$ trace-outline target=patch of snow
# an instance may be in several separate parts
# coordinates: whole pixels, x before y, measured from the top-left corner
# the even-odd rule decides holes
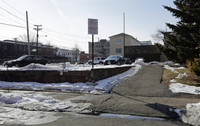
[[[170,83],[174,83],[178,82],[174,79],[170,80]]]
[[[135,74],[139,71],[140,68],[141,70],[141,65],[137,65],[133,68],[132,68],[129,70],[125,72],[109,78],[102,80],[101,80],[97,82],[98,84],[99,85],[95,86],[95,90],[101,90],[99,91],[103,90],[107,92],[108,92],[115,86],[120,83],[127,78],[134,75]]]
[[[180,79],[181,79],[188,76],[188,75],[185,71],[184,74],[180,74],[179,72],[179,75],[175,78]]]
[[[164,68],[172,71],[173,72],[175,72],[175,70],[180,69],[187,69],[184,67],[171,67],[168,65],[164,65]],[[177,72],[177,71],[176,70],[176,72]]]
[[[179,83],[172,83],[174,84],[170,84],[169,89],[174,93],[180,93],[195,94],[200,94],[200,87],[192,86],[187,85]]]
[[[173,72],[175,71],[175,68],[173,67],[168,66],[170,65],[164,65],[164,68]]]
[[[69,99],[61,101],[48,96],[44,96],[40,94],[24,94],[23,92],[21,93],[8,93],[0,92],[0,102],[1,102],[15,108],[23,108],[24,110],[39,111],[64,111],[81,113],[82,112],[89,112],[91,111],[86,109],[89,108],[91,104],[92,103],[74,103],[70,101],[73,99]]]
[[[90,82],[84,83],[76,83],[72,84],[67,82],[63,83],[57,83],[45,84],[34,82],[10,82],[0,81],[0,87],[2,88],[6,88],[23,89],[40,90],[46,90],[44,89],[53,90],[70,91],[79,91],[93,93],[97,94],[100,93],[105,92],[109,92],[114,86],[118,84],[122,81],[130,76],[133,76],[141,67],[141,65],[136,65],[136,66],[123,73],[119,74],[109,78],[98,81],[95,83],[88,83]]]
[[[55,113],[49,112],[33,111],[28,111],[15,108],[3,107],[1,107],[0,110],[0,124],[5,124],[10,125],[15,124],[15,125],[19,124],[24,125],[34,125],[48,123],[52,122],[60,118],[60,117],[55,115]]]
[[[171,61],[161,62],[155,61],[151,61],[153,62],[149,62],[148,65],[153,64],[157,64],[162,66],[167,65],[177,65],[179,64],[175,64],[175,63]]]
[[[191,125],[198,126],[200,125],[200,110],[199,112],[200,108],[200,103],[194,103],[190,104],[187,104],[186,107],[186,113],[182,116],[182,120],[183,122]]]
[[[71,64],[68,62],[64,63],[55,63],[43,65],[39,64],[35,64],[33,63],[23,67],[10,67],[0,66],[0,71],[7,71],[11,70],[14,71],[18,71],[35,70],[44,70],[53,71],[51,70],[55,71],[55,70],[59,71],[63,70],[61,71],[90,71],[92,69],[92,65],[86,64]],[[132,65],[126,65],[128,64],[122,65],[101,65],[97,64],[99,65],[94,65],[94,69],[105,68],[114,68],[128,66],[134,66]]]

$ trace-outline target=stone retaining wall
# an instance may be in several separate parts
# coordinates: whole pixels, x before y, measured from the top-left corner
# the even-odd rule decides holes
[[[127,67],[109,68],[94,69],[90,71],[59,71],[37,70],[18,71],[9,71],[11,70],[5,71],[0,71],[0,79],[1,81],[18,82],[31,82],[50,83],[56,83],[67,82],[72,83],[83,82],[87,82],[96,81],[110,77],[115,75],[126,71],[132,67],[130,66],[125,66]]]

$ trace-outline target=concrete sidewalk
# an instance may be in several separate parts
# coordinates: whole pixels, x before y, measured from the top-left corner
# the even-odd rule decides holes
[[[113,89],[110,94],[104,95],[96,99],[94,99],[90,102],[94,105],[92,109],[95,111],[97,111],[109,113],[118,113],[123,114],[138,115],[156,117],[172,118],[174,119],[178,117],[178,115],[174,112],[169,110],[171,109],[168,108],[177,109],[185,109],[187,103],[192,103],[199,102],[199,99],[184,98],[180,98],[179,96],[174,94],[168,89],[168,85],[165,85],[161,83],[162,74],[163,70],[163,67],[158,65],[150,65],[148,66],[143,66],[143,68],[136,74],[128,79],[124,81]]]
[[[168,88],[168,85],[165,85],[161,83],[162,75],[163,71],[163,67],[159,65],[150,65],[148,66],[143,66],[141,70],[135,75],[128,79],[124,81],[113,89],[112,93],[118,93],[122,95],[129,96],[139,96],[156,97],[166,97],[173,96],[173,93],[170,92]]]

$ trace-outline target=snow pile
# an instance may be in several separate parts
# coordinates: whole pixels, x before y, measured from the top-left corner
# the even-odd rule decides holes
[[[73,100],[78,98],[80,97],[77,97],[60,101],[49,96],[45,96],[38,92],[29,91],[23,92],[25,91],[12,91],[5,93],[5,91],[0,91],[0,106],[1,104],[0,111],[0,124],[7,124],[12,125],[10,124],[33,125],[42,124],[52,122],[60,118],[61,117],[57,116],[55,112],[66,112],[87,113],[92,111],[88,109],[91,105],[91,103],[81,102],[75,102],[74,104]]]
[[[57,83],[45,84],[34,82],[10,82],[0,81],[0,87],[2,88],[6,88],[23,89],[40,90],[45,90],[45,89],[49,90],[53,90],[70,91],[78,91],[92,93],[96,93],[98,94],[104,92],[109,92],[114,86],[118,84],[125,79],[130,76],[134,75],[141,67],[140,65],[136,65],[136,66],[123,73],[122,73],[106,79],[98,81],[95,83],[88,83],[90,82],[84,83],[76,83],[72,84],[67,82],[63,83]]]
[[[188,75],[185,71],[184,74],[179,73],[179,75],[175,78],[180,79],[188,76]]]
[[[55,113],[49,112],[33,111],[28,111],[15,108],[5,107],[1,107],[0,110],[0,124],[5,124],[10,125],[14,124],[15,125],[19,124],[24,125],[35,125],[49,123],[54,121],[60,118],[60,117],[55,115]]]
[[[26,66],[21,68],[23,70],[39,70],[43,69],[44,70],[48,70],[48,67],[45,66],[41,64],[36,64],[32,63]]]
[[[186,107],[187,112],[182,116],[182,121],[185,123],[187,123],[191,125],[198,126],[200,125],[200,103],[195,103],[191,104],[187,104]]]
[[[200,125],[200,119],[199,121],[200,115],[200,102],[198,103],[190,103],[186,105],[186,110],[184,113],[183,110],[177,109],[174,111],[178,113],[180,117],[183,122],[191,125],[198,126]],[[173,79],[171,80],[170,81],[171,85],[170,83],[169,89],[174,93],[184,93],[198,95],[200,94],[200,87],[185,85],[187,84],[176,83],[178,82],[174,79]],[[180,79],[189,75],[185,74],[187,73],[181,74],[175,70],[180,69],[184,69],[186,68],[182,67],[177,68],[171,67],[167,65],[165,65],[164,68],[170,70],[174,73],[178,73],[178,76],[176,78]]]
[[[86,108],[90,107],[91,103],[74,103],[70,101],[74,99],[70,99],[61,101],[58,100],[48,96],[44,96],[40,94],[26,94],[22,92],[20,93],[6,93],[0,92],[0,102],[11,105],[11,107],[19,108],[23,108],[24,110],[39,111],[64,111],[81,113],[82,112],[91,112]]]
[[[191,86],[179,83],[176,83],[178,82],[174,79],[173,79],[169,81],[171,82],[169,83],[171,83],[169,87],[170,90],[174,93],[181,93],[196,94],[200,94],[200,89],[199,87]],[[184,67],[178,67],[178,68],[167,66],[169,65],[165,65],[164,68],[169,70],[173,72],[173,73],[177,73],[178,75],[178,76],[174,78],[179,79],[180,79],[188,76],[186,72],[183,73],[185,74],[182,74],[175,70],[182,69],[187,69]]]
[[[115,76],[102,80],[101,80],[97,82],[98,84],[99,85],[95,86],[95,90],[103,90],[107,92],[108,92],[115,86],[120,83],[127,78],[134,75],[135,74],[139,71],[140,68],[141,70],[141,65],[137,65],[133,68],[132,68],[129,70],[121,74],[119,74]]]
[[[189,75],[185,72],[182,74],[179,72],[175,70],[186,69],[185,67],[180,67],[174,68],[176,67],[171,67],[168,65],[164,65],[164,68],[173,72],[173,73],[177,73],[178,75],[179,76],[175,77],[177,79],[181,79],[188,76]],[[171,82],[176,82],[175,79],[171,80],[169,81]]]
[[[173,72],[177,73],[177,71],[175,70],[186,69],[185,67],[171,67],[168,65],[164,65],[164,68],[172,71]]]
[[[86,64],[71,64],[68,62],[64,62],[66,63],[54,63],[43,65],[39,64],[35,64],[33,63],[23,67],[14,67],[16,66],[10,67],[0,66],[0,71],[6,71],[10,70],[15,71],[15,70],[17,71],[34,70],[46,70],[50,71],[53,70],[62,71],[60,70],[65,71],[90,71],[92,69],[92,65]],[[94,69],[103,68],[114,68],[128,66],[132,66],[134,65],[129,65],[126,64],[122,65],[105,65],[107,66],[101,65],[94,65]]]
[[[161,62],[155,61],[151,61],[153,62],[149,62],[148,65],[153,64],[157,64],[162,66],[167,65],[172,65],[179,66],[181,64],[177,64],[171,61]]]
[[[138,64],[143,65],[153,65],[154,64],[162,66],[167,65],[179,66],[180,64],[175,63],[171,61],[162,62],[154,61],[146,63],[145,64],[144,60],[139,60],[135,61],[132,65]]]
[[[182,93],[193,94],[197,94],[195,95],[200,94],[200,87],[192,86],[187,85],[179,83],[172,83],[169,87],[170,90],[174,93]]]

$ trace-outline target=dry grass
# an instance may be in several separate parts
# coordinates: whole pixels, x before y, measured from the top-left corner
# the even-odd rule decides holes
[[[188,76],[186,77],[180,78],[182,79],[176,78],[179,74],[177,73],[175,73],[169,70],[165,69],[164,70],[162,79],[163,79],[164,84],[170,84],[170,80],[174,79],[179,83],[185,84],[189,85],[200,86],[200,76],[198,76],[191,72],[186,68],[187,69],[178,69],[174,70],[182,74],[187,73]]]

